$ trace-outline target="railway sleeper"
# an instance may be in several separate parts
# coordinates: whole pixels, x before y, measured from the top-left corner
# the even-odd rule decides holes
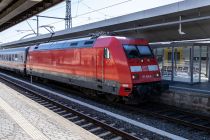
[[[88,123],[86,124],[79,126],[83,128],[89,127],[93,125],[92,123]]]
[[[56,109],[58,107],[54,105],[50,107],[47,107],[51,110]]]
[[[65,111],[67,110],[62,110],[59,112],[56,113],[60,115],[61,115],[67,112]]]
[[[78,116],[73,116],[69,118],[70,117],[66,118],[69,120],[73,120],[78,118]]]
[[[123,138],[119,136],[118,136],[116,137],[115,137],[109,140],[122,140]]]
[[[80,124],[86,120],[84,119],[80,120],[77,121],[73,123],[77,124]]]
[[[71,115],[72,115],[72,113],[68,113],[66,114],[62,114],[62,116],[66,118],[67,117]]]
[[[88,131],[92,133],[93,133],[102,129],[101,127],[95,127],[89,130]]]
[[[48,108],[53,106],[53,104],[49,103],[45,105],[44,106]]]
[[[102,133],[96,136],[100,137],[104,137],[108,135],[113,134],[109,131]]]
[[[56,108],[54,109],[51,110],[55,112],[57,113],[57,112],[62,110],[62,108]]]

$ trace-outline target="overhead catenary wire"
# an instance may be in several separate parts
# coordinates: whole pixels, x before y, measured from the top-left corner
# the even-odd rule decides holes
[[[103,7],[99,9],[95,9],[89,6],[84,2],[86,0],[77,0],[76,2],[76,0],[72,2],[72,5],[77,4],[78,9],[77,12],[76,16],[72,17],[72,18],[76,19],[77,18],[84,18],[84,15],[86,15],[96,12],[103,14],[107,16],[105,13],[101,12],[98,12],[103,10],[105,9],[114,7],[119,5],[124,4],[133,0],[126,0],[110,5],[109,5],[105,7]],[[81,2],[84,4],[85,4],[90,8],[88,9],[92,9],[91,11],[80,14],[78,14],[78,11],[80,11],[79,9],[80,7],[78,6],[82,3]],[[44,12],[41,14],[45,14],[50,12],[55,11],[57,10],[65,7],[65,5],[61,5],[61,6],[54,8],[56,9],[51,9]],[[96,20],[94,19],[100,20],[98,19],[103,19],[103,18],[87,17],[89,21],[92,20]],[[64,21],[57,21],[49,24],[46,25],[51,25],[56,24]],[[16,34],[11,38],[15,38],[13,37],[18,36],[22,34],[23,33],[18,33],[20,34]]]
[[[84,13],[79,15],[76,13],[77,14],[73,17],[72,18],[76,19],[74,18],[79,18],[80,16],[87,15],[91,13],[97,12],[103,14],[105,16],[107,16],[112,17],[104,13],[100,12],[99,11],[109,8],[119,5],[132,1],[133,0],[128,0],[113,4],[114,5],[110,5],[99,9],[94,9],[89,6],[83,2],[85,0],[76,0],[78,1],[73,3],[73,4],[77,3],[77,13],[78,11],[80,2],[81,3],[89,9],[93,10],[92,11]],[[59,22],[55,22],[47,24],[47,25],[51,25],[56,24],[61,22],[63,21],[57,21]],[[56,10],[64,7],[66,6],[62,6],[60,7],[59,7],[53,10]],[[88,17],[89,19],[88,19],[90,22],[90,19],[99,19],[101,18],[92,18]],[[48,11],[44,13],[50,12]]]
[[[66,22],[64,20],[61,20],[47,24],[48,25],[52,25],[62,22]]]
[[[77,0],[77,4],[76,13],[75,15],[77,16],[79,7],[79,5],[82,0]]]
[[[94,10],[96,10],[92,8],[86,4],[82,2],[81,3],[89,9]],[[111,16],[110,16],[102,12],[96,11],[97,12],[105,16],[106,18],[106,16],[113,17]]]
[[[43,12],[44,14],[49,13],[53,11],[55,11],[62,8],[65,8],[65,5],[62,5],[56,8],[50,9],[46,11]],[[72,5],[77,4],[77,2],[72,2]],[[77,0],[80,2],[85,1],[83,0]],[[64,3],[64,2],[63,1],[63,3]]]
[[[101,8],[94,10],[84,13],[78,15],[74,17],[71,18],[74,18],[85,15],[89,14],[103,10],[109,8],[119,5],[132,1],[133,0],[125,0],[127,1],[118,2],[120,3],[116,3],[112,5],[111,5]]]
[[[35,34],[37,34],[28,21],[27,19],[26,21],[27,23],[30,28],[33,32]]]

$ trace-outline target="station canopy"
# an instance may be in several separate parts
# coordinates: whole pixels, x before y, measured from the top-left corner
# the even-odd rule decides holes
[[[10,27],[35,15],[41,12],[46,9],[51,7],[58,3],[64,1],[62,0],[0,0],[0,31],[2,31],[9,28]]]
[[[12,42],[3,44],[0,45],[0,47],[5,48],[14,47],[33,44],[38,43],[58,40],[75,38],[84,36],[93,33],[102,32],[100,31],[113,33],[117,35],[129,37],[145,38],[152,42],[180,41],[182,40],[206,39],[210,38],[210,0],[185,0],[183,1],[167,5],[133,13],[109,19],[76,27],[69,29],[56,32],[53,34],[47,34]]]

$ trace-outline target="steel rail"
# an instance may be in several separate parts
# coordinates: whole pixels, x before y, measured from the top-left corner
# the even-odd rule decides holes
[[[159,108],[157,107],[161,105],[156,103],[151,103],[155,105],[153,105],[154,109],[153,110],[151,106],[143,109],[144,108],[138,107],[124,106],[120,105],[121,107],[121,108],[137,113],[143,114],[168,121],[171,122],[182,125],[192,128],[210,133],[210,118],[204,115],[202,115],[198,114],[183,110],[184,109],[178,109],[174,107],[167,105],[163,105],[166,107],[161,109]],[[206,125],[209,124],[209,126],[201,125],[203,124],[196,123],[190,120],[190,117],[193,121],[194,119],[206,122]],[[177,117],[180,115],[182,115],[182,117]],[[188,120],[183,118],[189,118]],[[175,115],[170,115],[170,113],[173,114]],[[118,107],[120,106],[118,105],[117,105]]]
[[[88,121],[89,122],[93,123],[94,125],[99,126],[104,129],[114,134],[123,138],[123,139],[134,140],[139,140],[141,139],[133,135],[121,130],[111,126],[109,125],[111,124],[107,124],[99,120],[93,118],[87,115],[69,107],[66,105],[58,101],[56,101],[56,99],[45,96],[44,95],[39,93],[39,92],[29,88],[29,87],[24,86],[24,84],[18,83],[14,81],[16,80],[10,80],[8,77],[6,78],[2,76],[0,76],[0,80],[1,79],[9,83],[10,84],[15,85],[13,86],[17,87],[22,90],[29,92],[38,97],[46,101],[47,102],[51,103],[68,112],[75,114],[75,116],[78,116]]]

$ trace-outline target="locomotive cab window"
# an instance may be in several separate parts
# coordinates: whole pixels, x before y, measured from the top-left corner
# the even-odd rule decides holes
[[[131,45],[124,45],[124,49],[128,58],[139,58],[139,53],[136,47],[137,46]]]
[[[104,48],[104,58],[109,59],[110,57],[110,53],[108,48]]]
[[[126,54],[128,58],[134,58],[149,57],[153,57],[153,54],[150,48],[149,47],[149,46],[133,45],[124,45],[124,49]]]
[[[147,46],[137,46],[138,49],[141,56],[153,56],[151,49]]]

